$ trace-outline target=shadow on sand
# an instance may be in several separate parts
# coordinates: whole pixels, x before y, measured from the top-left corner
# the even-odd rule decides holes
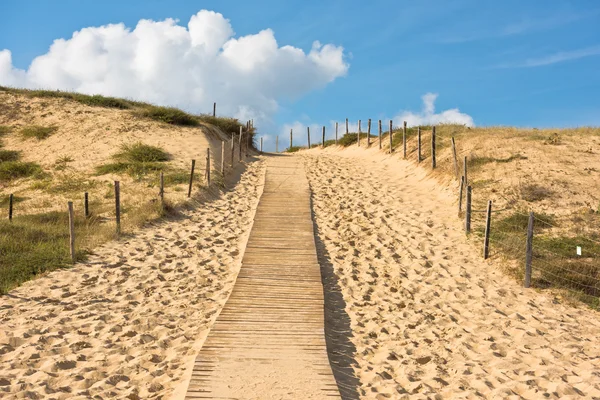
[[[352,333],[349,317],[345,310],[345,303],[337,277],[334,272],[330,256],[318,233],[319,231],[317,222],[315,218],[311,196],[311,210],[313,222],[315,229],[314,233],[324,292],[325,307],[324,311],[325,317],[325,334],[329,360],[341,395],[343,400],[352,400],[359,399],[358,389],[360,382],[356,376],[353,367],[356,363],[355,358],[356,348],[351,341]]]

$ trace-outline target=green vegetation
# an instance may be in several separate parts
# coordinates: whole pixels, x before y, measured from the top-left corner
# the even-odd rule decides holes
[[[158,147],[144,144],[140,142],[132,144],[126,144],[121,146],[121,151],[113,156],[114,159],[125,162],[134,163],[161,162],[170,160],[170,155],[162,149]]]
[[[286,149],[285,152],[292,153],[298,152],[299,150],[304,149],[307,147],[295,146],[293,146]]]
[[[190,126],[198,126],[199,122],[197,117],[175,108],[158,106],[147,106],[138,111],[138,115],[147,118],[173,125]]]
[[[228,135],[232,133],[239,134],[239,127],[242,126],[238,119],[233,118],[221,117],[214,117],[211,115],[203,114],[198,117],[198,121],[216,126],[223,132]]]
[[[357,143],[357,133],[347,133],[342,136],[338,141],[338,145],[345,147],[347,147]]]
[[[38,140],[42,140],[47,138],[51,135],[56,132],[58,128],[54,126],[50,127],[46,127],[34,125],[35,126],[29,126],[21,129],[20,134],[24,139],[34,138]]]
[[[470,170],[474,170],[486,164],[495,162],[498,163],[509,163],[516,160],[525,160],[528,158],[518,153],[503,159],[502,158],[486,157],[480,157],[475,155],[471,155],[471,156],[468,160],[468,166]]]
[[[170,160],[170,155],[159,147],[147,145],[139,142],[133,144],[121,146],[121,151],[112,156],[115,162],[98,166],[96,169],[97,175],[102,175],[112,173],[118,174],[122,173],[126,173],[132,176],[140,178],[151,172],[166,170],[167,166],[163,162]]]
[[[0,125],[0,137],[6,134],[11,132],[12,130],[12,128],[10,126]]]
[[[54,168],[55,170],[59,171],[63,171],[68,167],[68,163],[72,162],[75,160],[71,157],[67,156],[64,156],[59,158],[55,161]]]
[[[12,223],[2,220],[0,226],[0,294],[4,294],[12,288],[41,273],[63,267],[70,263],[69,246],[68,216],[66,212],[52,212],[43,214],[27,215],[13,219]],[[77,229],[86,223],[80,218],[76,218],[75,223]],[[85,254],[82,250],[77,253],[77,259],[82,259]]]
[[[8,150],[0,150],[0,163],[4,162],[13,161],[18,161],[20,158],[20,152],[16,151]]]
[[[20,178],[28,177],[32,176],[36,174],[42,173],[41,167],[37,164],[32,162],[10,161],[6,161],[4,162],[0,162],[0,182],[4,183],[10,181]]]

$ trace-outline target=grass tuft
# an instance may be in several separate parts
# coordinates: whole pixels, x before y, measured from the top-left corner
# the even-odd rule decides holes
[[[0,182],[8,182],[16,179],[28,177],[32,176],[36,174],[42,173],[42,168],[37,164],[32,162],[10,161],[0,162]]]
[[[132,144],[126,144],[121,146],[121,151],[113,156],[114,159],[124,162],[137,163],[142,163],[161,162],[170,160],[170,155],[162,149],[156,146],[147,145],[140,142]]]
[[[198,126],[199,122],[198,118],[181,110],[172,107],[149,106],[138,111],[140,116],[173,125],[188,126]]]
[[[34,125],[35,126],[31,126],[25,127],[21,129],[20,134],[24,139],[34,138],[38,140],[42,140],[47,138],[51,135],[56,132],[58,128],[54,126],[52,127],[46,127]]]
[[[14,161],[18,161],[20,158],[20,153],[19,151],[7,150],[0,150],[0,163],[5,162]]]
[[[306,147],[297,146],[293,146],[286,149],[285,152],[290,153],[294,153],[300,151],[301,149],[305,149]]]

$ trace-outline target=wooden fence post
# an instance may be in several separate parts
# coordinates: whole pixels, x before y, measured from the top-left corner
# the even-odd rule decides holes
[[[225,160],[225,142],[223,141],[221,141],[221,172],[222,176],[224,176]]]
[[[452,136],[451,140],[451,144],[452,148],[453,158],[455,173],[456,178],[458,179],[459,175],[459,171],[457,157],[456,151],[455,140],[454,136]]]
[[[84,195],[84,213],[85,219],[88,219],[89,217],[89,199],[88,192],[85,192]]]
[[[11,193],[9,196],[9,211],[8,213],[9,221],[12,221],[13,211],[13,207],[14,195]]]
[[[407,121],[403,121],[403,158],[406,159],[407,155],[407,140],[406,136],[407,132]]]
[[[69,235],[69,242],[70,254],[72,263],[75,263],[76,256],[75,251],[75,238],[74,219],[73,202],[69,200],[68,205],[69,230],[70,237]]]
[[[276,137],[276,153],[278,153],[278,134]]]
[[[232,133],[231,146],[231,167],[233,170],[234,165],[235,145],[235,133]]]
[[[338,122],[336,122],[335,125],[335,143],[337,146],[338,142]]]
[[[293,129],[290,129],[290,151],[291,151],[293,144]]]
[[[326,129],[324,125],[322,128],[322,147],[325,148],[325,143]]]
[[[188,198],[192,197],[191,196],[194,173],[195,165],[195,160],[192,160],[190,177],[189,184],[188,194]]]
[[[436,167],[436,128],[434,125],[432,131],[431,148],[432,164],[432,168],[435,169]]]
[[[464,170],[463,174],[464,180],[464,184],[466,185],[468,184],[467,173],[467,156],[465,156],[464,159]]]
[[[418,147],[417,151],[418,157],[418,163],[420,163],[422,159],[421,154],[422,154],[421,149],[421,128],[420,125],[417,129],[417,135]]]
[[[310,140],[310,127],[307,127],[307,135],[308,145],[308,149],[312,148],[311,147]]]
[[[491,220],[492,206],[492,202],[493,201],[489,200],[488,203],[486,219],[486,223],[484,241],[484,259],[488,259],[489,255],[489,242],[490,236]]]
[[[357,144],[359,148],[360,146],[360,142],[361,126],[361,121],[359,118],[358,123],[358,127],[357,140]]]
[[[392,135],[393,129],[393,122],[391,119],[389,122],[389,131],[390,149],[390,155],[393,151],[393,139]]]
[[[120,184],[119,180],[114,182],[115,196],[115,201],[116,229],[116,233],[119,234],[121,233],[120,202]]]
[[[239,162],[243,161],[242,160],[242,147],[243,141],[242,143],[243,133],[243,128],[244,127],[240,126],[239,139],[238,145],[239,155]]]
[[[525,277],[524,282],[524,287],[528,289],[531,285],[532,271],[533,245],[534,223],[534,213],[530,211],[529,217],[527,234],[526,251]]]
[[[206,165],[206,174],[207,186],[210,187],[211,181],[211,168],[210,163],[211,159],[210,154],[210,148],[207,148]]]
[[[368,122],[367,140],[367,148],[371,147],[370,146],[371,127],[371,120],[369,117]]]
[[[164,209],[164,174],[161,170],[160,176],[159,189],[159,194],[161,205],[161,209]]]
[[[467,186],[466,201],[466,211],[465,226],[465,230],[467,234],[470,234],[471,228],[471,224],[472,202],[472,188],[471,186]]]
[[[216,117],[216,102],[214,102],[213,105],[213,117]]]
[[[378,120],[378,127],[379,135],[378,133],[379,139],[379,148],[381,151],[382,147],[382,121],[380,120]]]
[[[263,138],[261,135],[260,142],[260,153],[262,156],[263,152]]]
[[[345,134],[347,135],[349,133],[349,129],[348,118],[346,118],[345,123]]]
[[[464,180],[464,176],[461,177],[461,182],[459,190],[459,201],[458,208],[459,214],[462,210],[462,200],[463,196]]]

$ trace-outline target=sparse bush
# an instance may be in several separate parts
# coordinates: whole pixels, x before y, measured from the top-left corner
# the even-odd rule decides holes
[[[543,186],[535,184],[528,184],[524,185],[521,185],[519,189],[521,197],[524,200],[530,202],[540,201],[552,196],[553,192],[549,189]]]
[[[292,153],[298,152],[300,150],[305,148],[306,147],[297,146],[293,146],[286,149],[285,152]]]
[[[12,130],[12,128],[10,126],[0,125],[0,137],[6,134],[11,132]]]
[[[26,139],[33,138],[38,140],[42,140],[47,138],[51,135],[57,131],[57,127],[53,126],[54,127],[46,127],[34,125],[35,126],[30,126],[22,128],[20,132],[21,136]]]
[[[112,157],[116,160],[133,163],[136,162],[142,163],[151,162],[161,162],[170,160],[170,155],[165,151],[158,147],[144,144],[140,142],[132,144],[126,144],[121,146],[121,151]]]
[[[138,112],[141,116],[169,124],[173,125],[190,126],[198,126],[199,124],[198,118],[179,109],[169,107],[153,106],[148,106],[142,109]]]
[[[239,132],[239,127],[243,126],[238,119],[234,118],[220,117],[214,117],[211,115],[203,114],[198,117],[199,121],[216,126],[223,132],[226,134],[237,133]]]
[[[0,163],[4,162],[13,161],[18,161],[20,158],[20,152],[16,151],[8,150],[0,150]]]
[[[72,162],[75,160],[71,157],[67,156],[64,156],[59,158],[55,161],[54,168],[54,169],[58,171],[62,171],[66,169],[68,165],[68,163]]]
[[[347,147],[357,143],[357,133],[347,133],[342,136],[338,141],[338,145],[345,147]]]
[[[166,165],[159,162],[117,162],[113,163],[110,163],[98,166],[96,169],[97,175],[126,173],[131,176],[139,178],[151,172],[165,170]]]
[[[0,162],[0,182],[6,182],[17,179],[31,176],[42,172],[41,168],[38,164],[31,162],[10,161]]]

